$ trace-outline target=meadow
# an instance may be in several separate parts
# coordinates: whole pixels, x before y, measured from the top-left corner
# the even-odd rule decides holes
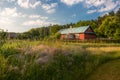
[[[89,76],[100,66],[110,61],[116,60],[120,59],[120,44],[118,43],[75,43],[71,42],[51,41],[42,41],[18,40],[9,40],[0,45],[0,80],[89,80]],[[93,80],[95,79],[90,79]]]

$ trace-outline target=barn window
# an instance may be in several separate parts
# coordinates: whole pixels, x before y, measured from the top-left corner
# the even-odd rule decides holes
[[[69,34],[69,39],[74,39],[75,37],[75,35],[73,34]]]

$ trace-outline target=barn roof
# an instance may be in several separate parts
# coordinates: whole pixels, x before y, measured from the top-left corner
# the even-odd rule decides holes
[[[82,27],[73,28],[69,28],[60,30],[59,32],[62,34],[77,33],[83,33],[91,26],[80,26]]]

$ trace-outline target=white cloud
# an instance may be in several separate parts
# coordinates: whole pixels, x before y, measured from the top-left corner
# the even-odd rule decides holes
[[[66,4],[66,5],[71,6],[80,2],[85,1],[83,0],[62,0],[60,1]]]
[[[13,8],[4,8],[0,13],[0,17],[10,17],[8,18],[13,17],[25,17],[27,15],[17,12],[17,8],[15,7]]]
[[[42,20],[45,20],[49,18],[47,17],[46,17],[39,15],[30,15],[29,18],[34,19],[38,18]]]
[[[93,3],[94,7],[95,5],[96,7],[101,5],[105,3],[105,0],[97,0]]]
[[[19,13],[19,17],[20,17],[24,18],[28,16],[27,15],[22,13]]]
[[[2,1],[0,1],[0,4],[2,4]]]
[[[9,31],[13,31],[17,28],[15,27],[20,28],[16,26],[20,25],[19,24],[18,25],[19,21],[17,23],[17,19],[22,19],[20,18],[26,17],[26,15],[21,13],[17,12],[17,8],[15,7],[13,8],[3,8],[5,9],[1,10],[0,15],[0,28],[3,29],[8,29]],[[19,33],[19,28],[18,31]],[[13,27],[14,27],[14,28],[13,29]]]
[[[19,6],[25,8],[29,8],[29,0],[18,0],[18,2],[17,2]]]
[[[13,9],[7,8],[6,8],[0,12],[0,27],[1,29],[5,29],[5,27],[8,27],[11,25],[13,25],[15,22],[13,18],[14,18],[19,14],[17,13],[16,12],[16,8],[11,8]],[[7,29],[8,28],[6,28],[6,29]]]
[[[48,9],[50,10],[45,11],[50,14],[55,12],[57,10],[53,9]]]
[[[102,5],[107,1],[105,0],[85,0],[85,4],[84,5],[88,8],[92,7],[93,6],[97,7]]]
[[[89,14],[91,14],[96,12],[98,10],[90,10],[86,13]]]
[[[30,15],[29,18],[40,18],[40,15]]]
[[[14,17],[18,16],[17,10],[16,7],[14,8],[5,8],[0,14],[0,16],[4,17],[3,16],[5,17],[8,16]]]
[[[53,3],[51,4],[43,4],[42,7],[43,9],[48,10],[57,6],[57,3]]]
[[[42,7],[47,13],[54,13],[56,11],[55,8],[58,4],[56,3],[52,3],[50,4],[43,4]]]
[[[78,15],[75,14],[73,14],[72,17],[74,18]]]
[[[0,13],[1,11],[1,6],[0,8]]]
[[[23,24],[21,25],[26,26],[47,26],[51,24],[58,24],[56,23],[47,21],[43,21],[43,20],[38,19],[36,20],[32,20],[23,22]]]
[[[118,6],[120,7],[120,0],[62,0],[60,1],[64,3],[69,6],[70,6],[80,3],[82,3],[84,6],[85,7],[89,9],[91,9],[92,6],[93,10],[90,10],[86,13],[90,14],[96,12],[102,12],[109,11],[115,9],[116,9],[117,5]],[[94,8],[93,9],[93,7],[94,7]]]
[[[117,10],[115,9],[119,6],[120,8],[120,1],[118,0],[115,1],[111,0],[85,0],[84,4],[86,8],[91,9],[89,8],[94,7],[94,10],[90,10],[86,13],[90,14],[96,12],[104,12],[112,10]]]
[[[31,9],[32,8],[37,8],[35,7],[41,4],[41,2],[39,1],[35,2],[34,4],[30,4]]]
[[[110,1],[106,1],[104,5],[104,6],[101,7],[98,11],[98,12],[102,12],[112,10],[117,7],[118,3],[112,2],[112,0],[108,0]]]
[[[18,5],[23,8],[27,8],[25,9],[30,8],[35,8],[42,3],[39,1],[37,1],[33,4],[31,4],[29,0],[17,0]]]
[[[14,22],[14,21],[8,18],[1,17],[0,22],[1,26],[10,25]]]
[[[9,2],[14,2],[16,0],[6,0]]]

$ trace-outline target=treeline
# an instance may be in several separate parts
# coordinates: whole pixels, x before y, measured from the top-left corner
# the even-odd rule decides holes
[[[64,25],[51,25],[47,27],[44,27],[34,28],[28,31],[21,34],[16,38],[20,39],[42,39],[40,40],[45,39],[55,39],[60,38],[60,33],[57,32],[61,29],[69,28],[71,26],[75,27],[86,26],[90,25],[92,27],[96,34],[98,38],[102,38],[113,39],[120,39],[120,7],[119,10],[116,12],[112,11],[107,14],[106,14],[103,16],[98,17],[97,19],[93,20],[80,21],[76,23],[72,23]]]
[[[51,40],[55,39],[59,39],[60,37],[60,33],[58,31],[62,29],[69,28],[71,26],[75,27],[73,26],[76,24],[71,23],[70,24],[62,25],[54,24],[56,25],[50,25],[46,27],[33,28],[27,32],[25,32],[18,36],[18,39],[41,39],[39,40],[47,39],[51,39]]]

